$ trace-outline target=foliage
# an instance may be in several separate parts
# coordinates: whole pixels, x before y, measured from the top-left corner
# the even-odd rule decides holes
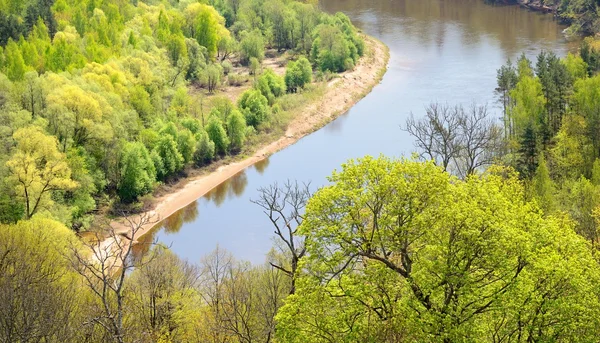
[[[569,222],[559,218],[544,218],[534,204],[524,201],[522,186],[513,176],[505,180],[492,174],[471,177],[464,181],[456,180],[432,163],[368,157],[346,163],[328,179],[332,184],[319,190],[309,201],[300,231],[306,236],[307,258],[302,259],[296,294],[290,296],[278,314],[278,342],[370,341],[385,342],[414,341],[492,341],[496,336],[515,341],[519,334],[530,340],[554,339],[572,341],[586,341],[596,335],[595,312],[597,308],[596,296],[589,296],[599,275],[597,269],[587,268],[595,263],[589,246],[574,232]],[[520,331],[524,325],[532,330]]]
[[[256,128],[261,124],[269,120],[270,113],[268,103],[268,99],[262,94],[260,90],[248,90],[243,93],[238,102],[239,107],[246,119],[247,124]]]
[[[312,68],[309,61],[305,57],[301,57],[297,62],[292,62],[288,63],[286,70],[285,77],[285,82],[288,92],[295,93],[300,88],[304,88],[304,86],[312,81]]]
[[[239,110],[235,110],[227,117],[227,133],[230,143],[229,148],[232,152],[236,152],[240,151],[244,144],[246,137],[246,120]]]
[[[154,164],[147,149],[142,143],[137,142],[135,143],[128,143],[124,150],[121,162],[121,180],[119,186],[119,195],[122,201],[126,203],[132,202],[140,196],[148,193],[152,191],[156,177],[156,172]]]
[[[285,82],[283,78],[274,73],[271,69],[267,69],[266,71],[262,73],[255,84],[255,88],[259,90],[263,96],[268,99],[269,105],[273,105],[275,101],[275,98],[279,97],[285,93]]]
[[[7,181],[15,186],[19,195],[25,205],[25,217],[29,219],[39,211],[52,203],[51,194],[56,191],[74,189],[77,185],[71,178],[71,171],[66,160],[66,156],[58,150],[56,139],[43,133],[41,129],[33,126],[17,130],[13,136],[17,144],[16,151],[6,163],[9,170]]]
[[[229,148],[230,142],[226,131],[220,118],[216,116],[212,115],[209,119],[208,123],[205,129],[210,139],[214,144],[215,155],[223,155],[227,154]]]

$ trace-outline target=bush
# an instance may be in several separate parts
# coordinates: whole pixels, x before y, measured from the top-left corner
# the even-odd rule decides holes
[[[250,78],[246,75],[236,74],[230,74],[227,76],[228,84],[231,86],[235,87],[239,87],[248,82]]]
[[[227,60],[226,60],[222,62],[221,65],[224,75],[229,75],[233,69],[233,66],[231,62]]]

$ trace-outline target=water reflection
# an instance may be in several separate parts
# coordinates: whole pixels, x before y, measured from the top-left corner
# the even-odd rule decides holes
[[[248,183],[248,179],[246,174],[246,170],[243,170],[224,182],[220,184],[207,193],[203,198],[213,202],[217,207],[220,207],[226,199],[230,199],[233,197],[238,197],[242,195]]]
[[[261,175],[263,174],[268,167],[270,162],[270,158],[268,157],[254,164],[254,169]]]
[[[421,44],[426,45],[434,43],[440,54],[448,40],[458,38],[465,49],[477,47],[481,40],[490,36],[499,43],[508,56],[523,48],[523,43],[527,41],[547,41],[549,45],[565,39],[562,33],[563,28],[556,23],[552,16],[528,11],[516,6],[490,5],[481,0],[335,0],[325,0],[320,2],[322,9],[328,12],[342,11],[348,14],[359,27],[372,26],[379,36],[385,36],[401,30],[403,34],[418,39]],[[458,33],[460,37],[453,37]]]

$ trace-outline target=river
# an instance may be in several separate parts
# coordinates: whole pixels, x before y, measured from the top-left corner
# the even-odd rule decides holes
[[[320,130],[302,139],[295,144],[237,175],[219,186],[210,193],[165,220],[162,227],[142,239],[147,240],[157,239],[170,247],[180,257],[196,262],[218,245],[229,251],[237,258],[261,264],[273,243],[273,233],[268,220],[259,207],[249,201],[258,197],[257,189],[275,182],[284,182],[289,179],[310,182],[313,189],[326,183],[326,177],[348,159],[370,155],[407,156],[414,150],[413,141],[409,135],[400,129],[411,112],[416,116],[423,115],[425,106],[432,101],[469,104],[473,102],[487,105],[500,117],[500,110],[495,99],[496,71],[508,58],[515,60],[523,52],[532,59],[542,49],[551,50],[562,57],[576,45],[566,41],[561,32],[564,28],[557,24],[550,15],[530,12],[515,6],[493,6],[484,4],[484,0],[320,0],[322,9],[331,13],[342,11],[364,32],[381,40],[390,48],[389,68],[380,85],[348,112]]]

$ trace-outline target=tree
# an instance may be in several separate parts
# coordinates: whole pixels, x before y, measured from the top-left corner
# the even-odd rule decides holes
[[[515,86],[518,80],[516,70],[509,59],[506,64],[497,70],[497,86],[496,91],[499,95],[502,103],[505,128],[505,137],[510,138],[513,133],[513,126],[512,119],[510,115],[510,111],[512,107],[512,102],[510,97],[510,93]]]
[[[263,96],[259,90],[253,90],[248,90],[243,93],[238,102],[238,106],[244,115],[246,119],[247,124],[256,128],[262,123],[268,121],[269,115],[268,99],[264,96]]]
[[[196,147],[196,141],[194,135],[188,129],[179,130],[177,137],[177,149],[181,154],[183,158],[185,164],[191,162],[195,153]]]
[[[238,110],[234,110],[227,119],[227,133],[230,143],[229,149],[232,151],[240,151],[242,148],[246,138],[245,136],[246,132],[246,122],[244,117]]]
[[[127,329],[124,322],[125,310],[125,301],[127,294],[125,286],[125,280],[127,276],[133,269],[136,261],[132,258],[134,243],[143,230],[148,228],[155,224],[155,220],[146,214],[134,217],[124,217],[124,222],[120,228],[109,227],[103,232],[96,232],[95,239],[82,243],[87,250],[83,250],[73,244],[71,248],[73,256],[72,263],[73,267],[83,278],[87,287],[91,292],[99,307],[98,315],[90,319],[92,323],[101,327],[113,342],[122,343],[127,341]],[[151,261],[147,260],[143,263],[137,263],[137,267],[141,267]]]
[[[268,69],[264,72],[263,72],[256,82],[255,87],[268,99],[269,105],[273,105],[277,97],[279,97],[285,93],[285,82],[283,78],[274,73],[271,69]]]
[[[303,220],[303,213],[307,202],[311,195],[309,188],[309,184],[301,184],[289,181],[281,186],[276,183],[264,188],[259,189],[260,197],[256,200],[251,201],[261,207],[273,226],[275,235],[281,244],[277,244],[287,261],[271,261],[270,265],[286,274],[291,280],[291,285],[289,294],[295,294],[295,286],[299,263],[300,259],[306,254],[306,247],[304,243],[304,237],[298,233],[298,229],[301,225]]]
[[[133,271],[125,281],[125,290],[129,296],[125,299],[131,318],[132,325],[135,326],[136,338],[152,341],[188,341],[195,338],[202,307],[201,299],[198,288],[199,271],[197,267],[180,259],[165,247],[155,246],[144,258],[144,263]]]
[[[213,58],[216,56],[220,36],[230,35],[224,26],[224,18],[211,6],[199,3],[194,3],[187,6],[187,7],[184,11],[186,18],[187,29],[190,36],[196,39],[199,44],[207,49],[208,57]]]
[[[258,29],[251,32],[247,32],[243,33],[240,43],[240,59],[243,65],[247,65],[250,61],[251,58],[256,58],[260,63],[264,58],[264,47],[265,45],[262,33]]]
[[[534,195],[538,201],[540,206],[546,213],[550,213],[553,209],[554,186],[552,181],[550,177],[549,171],[545,160],[542,154],[539,160],[537,169],[532,181],[533,185]]]
[[[126,203],[129,203],[136,200],[140,196],[148,193],[152,191],[156,178],[156,172],[154,164],[145,146],[141,142],[126,143],[121,161],[121,178],[118,189],[120,200]]]
[[[213,93],[221,83],[222,82],[223,70],[221,66],[216,64],[212,64],[207,67],[206,72],[206,84],[208,89],[210,93]]]
[[[453,107],[432,103],[426,109],[426,118],[417,121],[412,115],[407,121],[405,130],[411,134],[416,140],[415,144],[421,152],[421,156],[434,161],[446,170],[454,173],[463,178],[476,172],[482,168],[491,165],[502,150],[502,138],[500,129],[489,116],[486,106],[478,106],[474,104],[466,111],[461,105]]]
[[[505,179],[494,174],[470,177],[465,181],[457,180],[432,163],[366,157],[345,164],[329,178],[330,184],[322,188],[309,200],[299,233],[306,236],[307,254],[301,261],[296,293],[290,296],[276,318],[278,322],[277,338],[279,342],[408,341],[432,341],[436,342],[514,340],[551,340],[584,341],[596,335],[595,320],[595,297],[587,298],[586,293],[593,291],[598,272],[587,267],[593,260],[591,251],[573,231],[567,220],[543,217],[535,206],[524,200],[522,187],[514,176]],[[553,262],[568,256],[568,263]]]
[[[188,53],[188,58],[189,62],[187,71],[186,72],[186,79],[189,80],[194,81],[198,80],[200,76],[202,71],[206,68],[207,62],[208,52],[206,48],[198,44],[196,40],[190,38],[186,38],[185,41]]]
[[[286,70],[285,77],[285,83],[287,87],[288,92],[295,93],[299,88],[303,88],[306,84],[310,83],[312,79],[312,68],[309,61],[306,58],[302,57],[296,62],[292,62],[288,63]]]
[[[47,135],[37,127],[32,126],[17,130],[13,136],[17,144],[15,152],[6,163],[10,173],[6,180],[15,184],[18,193],[25,203],[25,216],[29,219],[42,208],[51,203],[50,195],[53,191],[74,189],[77,185],[71,178],[71,171],[67,163],[65,154],[58,151],[56,138]]]
[[[0,342],[56,342],[77,341],[81,338],[79,306],[83,305],[82,299],[86,294],[77,288],[79,280],[76,274],[72,271],[66,258],[68,244],[78,241],[73,232],[60,223],[52,220],[37,217],[27,221],[22,221],[14,225],[0,225]]]
[[[196,134],[196,139],[197,143],[196,150],[194,156],[194,160],[197,166],[201,166],[211,162],[215,155],[215,144],[210,138],[206,131],[203,129]]]
[[[206,129],[206,131],[211,141],[214,142],[215,149],[215,153],[218,154],[223,155],[227,154],[230,142],[225,129],[220,119],[215,116],[210,116]]]
[[[160,158],[162,164],[162,168],[157,168],[157,176],[159,179],[163,179],[182,169],[184,165],[184,159],[180,152],[179,152],[177,148],[177,144],[172,136],[167,134],[162,137],[158,142],[155,150]]]
[[[8,77],[11,81],[18,81],[23,80],[26,71],[26,67],[20,50],[17,44],[10,38],[7,45],[6,44],[5,57],[7,62],[6,69],[6,73]]]

